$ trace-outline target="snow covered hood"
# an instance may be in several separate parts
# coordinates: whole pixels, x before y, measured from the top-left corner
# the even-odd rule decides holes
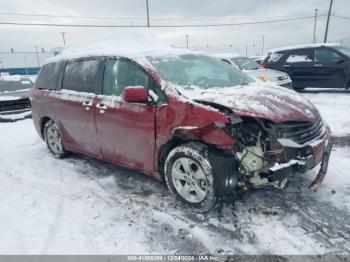
[[[317,110],[312,103],[294,91],[279,87],[273,86],[261,86],[256,83],[254,83],[247,86],[241,86],[221,88],[214,88],[205,90],[196,88],[186,89],[181,89],[181,92],[186,96],[195,100],[219,104],[231,109],[236,115],[261,118],[270,120],[276,123],[280,123],[288,121],[300,121],[313,122],[319,115]]]

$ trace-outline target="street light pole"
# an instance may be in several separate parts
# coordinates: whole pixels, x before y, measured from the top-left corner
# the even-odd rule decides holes
[[[325,33],[324,42],[325,43],[327,42],[328,32],[329,25],[331,13],[332,10],[333,0],[331,0],[328,14],[327,19],[326,29]]]
[[[262,50],[261,54],[263,57],[264,51],[265,38],[263,34],[262,39]]]
[[[188,34],[184,35],[186,36],[186,47],[188,50],[189,46],[189,35]]]
[[[25,67],[26,75],[28,75],[28,69],[27,62],[27,58],[28,57],[24,56]]]
[[[40,61],[38,51],[38,49],[36,45],[35,47],[37,59],[38,67],[40,67]]]
[[[66,32],[61,32],[63,42],[64,46],[66,45],[65,36]]]
[[[147,27],[150,27],[149,12],[149,7],[148,0],[146,0],[146,4],[147,14]]]
[[[315,12],[314,24],[313,39],[313,43],[317,42],[316,41],[316,32],[317,22],[318,10],[316,7]]]

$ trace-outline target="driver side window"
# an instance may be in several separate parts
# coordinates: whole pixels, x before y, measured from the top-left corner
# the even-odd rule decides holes
[[[103,87],[103,95],[114,96],[121,96],[125,88],[129,86],[142,86],[146,88],[148,87],[149,77],[144,71],[135,64],[130,61],[114,59],[110,59],[105,62],[105,69]]]
[[[336,59],[340,59],[340,56],[338,54],[331,50],[326,48],[315,49],[315,61],[322,62],[332,62]]]

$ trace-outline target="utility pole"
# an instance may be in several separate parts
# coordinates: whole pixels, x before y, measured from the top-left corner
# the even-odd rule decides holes
[[[327,42],[328,32],[329,25],[331,13],[333,2],[333,0],[330,1],[329,13],[328,11],[327,21],[325,35],[324,39],[324,43],[326,43]]]
[[[60,33],[62,36],[62,38],[64,46],[66,45],[65,36],[66,32],[60,32]]]
[[[188,34],[184,35],[186,36],[186,47],[188,50],[189,46],[189,35]]]
[[[148,0],[146,0],[146,4],[147,14],[147,27],[150,27],[149,12],[149,7]]]
[[[318,10],[316,7],[315,12],[314,24],[313,39],[313,43],[316,43],[316,32],[317,22]]]
[[[261,54],[263,57],[264,51],[265,38],[263,34],[262,39],[262,49]]]
[[[40,61],[38,51],[38,49],[36,45],[35,47],[37,59],[38,67],[40,67]]]
[[[245,48],[245,56],[248,56],[248,45],[246,43]]]

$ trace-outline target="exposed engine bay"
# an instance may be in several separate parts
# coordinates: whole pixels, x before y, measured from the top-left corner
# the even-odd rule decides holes
[[[279,188],[283,188],[287,181],[288,176],[295,172],[309,170],[315,166],[315,158],[313,148],[309,145],[303,146],[299,148],[289,147],[284,147],[279,143],[274,131],[273,127],[263,122],[259,122],[253,119],[244,119],[241,123],[231,126],[230,130],[231,136],[235,138],[236,142],[233,152],[239,163],[239,173],[240,177],[237,180],[237,186],[245,190],[262,187],[269,185]]]
[[[270,142],[266,131],[258,123],[252,122],[243,122],[238,126],[232,129],[231,131],[237,142],[233,151],[239,163],[239,170],[241,177],[238,181],[238,186],[242,186],[246,190],[251,187],[255,188],[270,185],[278,186],[276,182],[270,183],[264,172],[267,168],[271,167],[271,161]]]

